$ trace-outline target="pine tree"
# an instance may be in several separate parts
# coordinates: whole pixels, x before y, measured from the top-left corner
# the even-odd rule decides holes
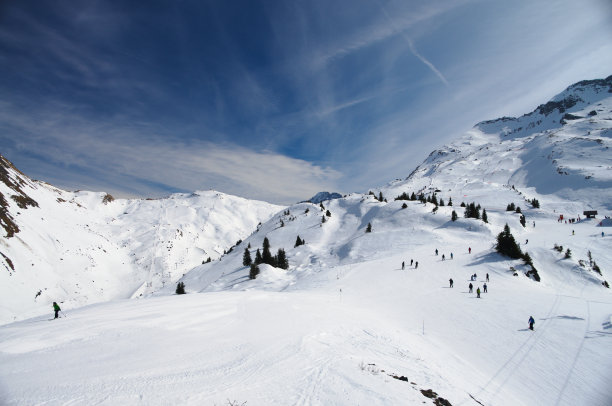
[[[273,258],[270,249],[270,243],[267,237],[265,237],[263,242],[262,261],[264,263],[268,264],[273,265]]]
[[[417,200],[416,194],[413,191],[410,197],[410,200],[415,201]]]
[[[444,202],[445,201],[441,198],[439,202],[440,207],[441,206],[445,206]]]
[[[326,212],[326,216],[329,217],[331,217],[331,213],[328,209]]]
[[[303,245],[303,243],[299,235],[298,235],[295,243],[294,248],[299,246],[302,245]]]
[[[382,191],[379,192],[379,196],[378,198],[379,202],[383,202],[384,198],[383,197]]]
[[[572,254],[570,249],[568,247],[565,253],[565,258],[571,258]]]
[[[322,216],[322,218],[321,222],[324,223],[327,221],[325,216]]]
[[[369,222],[366,228],[366,233],[370,233],[372,230],[371,222],[370,224]]]
[[[514,211],[516,208],[514,203],[511,203],[507,205],[506,211]]]
[[[534,199],[531,200],[532,207],[535,208],[540,208],[540,204],[538,200],[534,198]]]
[[[484,223],[488,223],[488,217],[486,211],[486,209],[483,209],[482,218],[482,219]]]
[[[507,256],[511,258],[516,259],[521,258],[523,254],[510,231],[508,224],[506,224],[503,231],[499,234],[497,238],[496,251],[503,255]]]
[[[183,282],[178,282],[175,293],[178,295],[181,294],[185,294],[185,286]]]
[[[456,212],[457,211],[453,210],[451,215],[451,219],[452,221],[456,221],[458,217]]]
[[[460,205],[460,207],[466,207],[465,201],[464,203],[463,201]]]
[[[249,252],[248,248],[245,248],[243,256],[243,266],[248,266],[252,263],[252,259]]]
[[[453,198],[449,197],[449,200],[447,205],[449,206],[453,206],[452,199]]]
[[[255,279],[260,272],[260,270],[257,264],[251,264],[250,266],[249,279]]]
[[[282,269],[288,269],[289,265],[284,249],[280,248],[279,247],[277,254],[275,258],[276,265],[275,266]]]
[[[525,216],[521,214],[520,219],[519,218],[520,224],[524,227],[526,227],[526,220]]]
[[[406,203],[403,203],[402,208],[403,209],[407,208],[408,207]]]
[[[260,251],[258,247],[255,257],[255,262],[253,263],[257,264],[255,265],[263,263],[263,259]]]
[[[518,205],[515,210],[516,213],[522,213],[521,209]]]

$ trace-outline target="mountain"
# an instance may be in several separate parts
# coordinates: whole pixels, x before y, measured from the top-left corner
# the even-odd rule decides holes
[[[283,207],[211,191],[205,191],[188,194],[175,194],[163,199],[116,199],[105,193],[79,191],[73,192],[64,191],[42,182],[32,180],[18,170],[5,157],[0,157],[0,222],[3,234],[0,240],[0,294],[3,298],[0,308],[0,321],[4,323],[25,317],[46,313],[52,301],[60,301],[71,307],[80,306],[101,301],[145,295],[167,284],[172,285],[186,272],[209,258],[217,260],[239,240],[248,236],[257,226]]]
[[[315,195],[308,200],[306,201],[311,203],[318,204],[325,201],[335,199],[342,198],[342,195],[338,193],[334,192],[330,193],[331,192],[320,192]]]
[[[612,368],[612,308],[610,240],[612,231],[602,219],[610,214],[610,161],[609,146],[612,100],[606,80],[580,82],[526,116],[482,122],[452,144],[434,152],[407,177],[372,190],[373,194],[355,193],[319,204],[304,202],[279,209],[218,260],[195,266],[177,279],[185,284],[187,295],[175,295],[175,283],[168,283],[136,300],[113,300],[80,308],[67,291],[62,298],[65,317],[51,321],[45,315],[0,326],[0,404],[116,403],[121,404],[338,405],[342,404],[531,405],[611,404],[609,379]],[[259,263],[259,274],[251,280],[251,267],[243,265],[245,251],[254,259],[267,238],[273,256],[283,249],[290,265],[287,269]],[[506,223],[530,262],[499,255],[494,246]],[[107,211],[116,201],[103,205],[103,193],[79,199]],[[465,217],[461,202],[478,210],[479,218]],[[12,201],[7,199],[17,226],[23,228]],[[583,210],[598,210],[597,219],[585,219]],[[119,227],[132,236],[135,220]],[[43,208],[43,202],[24,186],[22,190]],[[53,376],[39,365],[54,365]],[[426,201],[404,200],[414,193]],[[535,330],[528,329],[529,316],[535,318]],[[144,244],[151,236],[143,236],[137,241]],[[532,275],[537,268],[539,283]]]

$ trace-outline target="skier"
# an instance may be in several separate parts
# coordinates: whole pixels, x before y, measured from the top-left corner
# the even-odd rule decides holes
[[[486,277],[486,281],[489,282],[489,275],[487,272]]]
[[[450,255],[451,257],[451,261],[454,257],[452,251]]]
[[[480,292],[481,294],[480,288],[479,286],[477,289],[477,298],[480,298]]]
[[[473,286],[471,282],[468,286],[469,288],[469,293],[472,293],[473,289]]]
[[[403,260],[401,267],[402,270],[406,269],[405,268],[405,264]]]
[[[410,264],[410,266],[413,266],[413,261],[414,263],[413,259],[411,259]]]
[[[418,267],[418,261],[416,261],[415,264],[415,269],[419,268]]]
[[[442,261],[446,260],[445,259],[445,255],[443,253],[442,255]]]
[[[453,280],[451,277],[449,280],[450,288],[453,288]]]
[[[575,235],[575,231],[573,229],[572,231],[572,235]]]
[[[483,285],[484,293],[487,293],[487,284],[486,283]]]
[[[528,240],[527,238],[525,244],[527,245],[528,244]]]
[[[55,302],[53,302],[53,306],[55,314],[55,317],[53,318],[57,319],[59,317],[58,314],[61,309],[59,305]]]
[[[468,253],[471,254],[471,247],[468,248]]]
[[[438,249],[435,249],[435,254],[437,257],[438,253]]]
[[[530,330],[534,330],[533,326],[535,322],[535,321],[531,315],[528,322],[529,324],[529,328]]]

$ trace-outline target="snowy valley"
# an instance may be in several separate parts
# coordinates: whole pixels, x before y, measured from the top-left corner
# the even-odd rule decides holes
[[[1,257],[0,396],[1,404],[292,405],[608,405],[612,403],[612,292],[612,219],[612,154],[612,76],[606,79],[579,82],[525,116],[481,122],[454,143],[435,151],[407,177],[363,193],[336,195],[284,207],[213,192],[179,194],[156,200],[111,199],[104,193],[64,191],[28,178],[3,158]],[[506,223],[533,265],[496,253],[496,240]],[[266,240],[273,255],[281,248],[288,258],[288,269],[261,263],[255,279],[244,259],[263,252]],[[52,301],[60,302],[64,317],[50,321]],[[463,204],[478,206],[478,218],[465,217]],[[185,285],[187,295],[175,295],[178,281]],[[534,332],[526,325],[530,315],[536,320]],[[586,218],[585,211],[597,211],[595,218]]]

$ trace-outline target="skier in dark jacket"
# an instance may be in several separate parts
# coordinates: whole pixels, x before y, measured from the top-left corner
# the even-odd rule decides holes
[[[405,264],[406,263],[402,262],[401,267],[402,270],[404,270],[405,266]]]
[[[487,293],[487,285],[485,282],[483,286],[484,292],[485,293]]]
[[[533,326],[534,326],[535,321],[531,315],[528,322],[529,324],[529,328],[530,330],[534,330]]]
[[[451,277],[449,280],[450,288],[453,288],[453,280]]]
[[[55,314],[55,317],[53,318],[57,319],[59,317],[58,314],[61,309],[59,305],[55,302],[53,302],[53,306]]]
[[[473,286],[471,282],[468,287],[469,287],[469,293],[472,293],[473,289]]]

